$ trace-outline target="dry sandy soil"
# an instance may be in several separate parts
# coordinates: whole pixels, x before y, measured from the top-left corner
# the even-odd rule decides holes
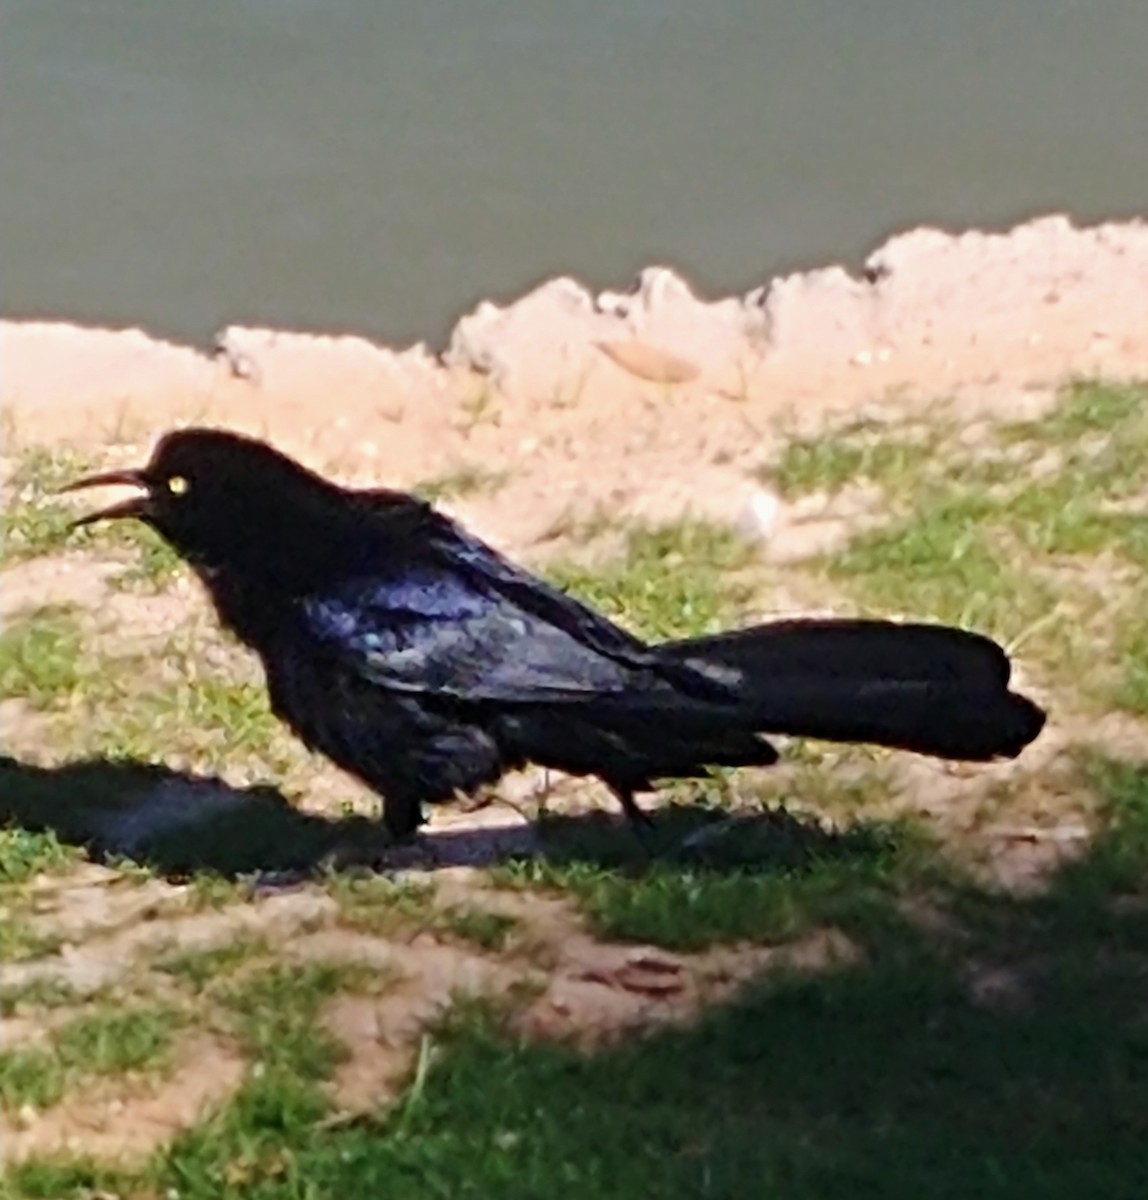
[[[554,280],[502,310],[486,303],[459,322],[445,350],[434,356],[424,345],[398,351],[355,338],[236,328],[220,331],[214,354],[153,340],[144,333],[12,321],[0,324],[0,406],[20,441],[106,442],[112,433],[145,446],[173,423],[215,423],[266,435],[320,467],[332,465],[345,476],[401,486],[475,467],[506,473],[505,485],[460,507],[480,531],[513,551],[543,542],[566,517],[599,504],[654,517],[675,517],[687,508],[720,518],[739,518],[753,498],[748,472],[760,464],[781,432],[811,431],[828,416],[870,405],[923,404],[954,397],[972,419],[978,411],[1029,413],[1066,374],[1142,375],[1148,362],[1148,223],[1076,229],[1064,217],[1048,217],[1001,235],[916,230],[893,239],[870,256],[861,279],[834,267],[773,280],[743,298],[705,301],[663,267],[646,270],[631,292],[592,296],[571,279]]]

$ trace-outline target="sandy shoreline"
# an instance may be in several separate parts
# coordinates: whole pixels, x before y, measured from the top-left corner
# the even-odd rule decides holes
[[[909,403],[956,397],[971,413],[1005,404],[1012,409],[1071,374],[1148,376],[1148,220],[1076,228],[1063,215],[1032,220],[1003,235],[918,229],[893,237],[871,255],[860,278],[834,266],[766,281],[746,296],[704,301],[665,267],[645,270],[632,291],[592,294],[571,279],[555,279],[503,308],[485,302],[458,323],[440,354],[422,345],[397,350],[359,338],[233,327],[219,332],[217,354],[152,338],[140,330],[115,331],[60,323],[0,322],[0,404],[19,441],[146,442],[175,421],[217,422],[272,437],[314,461],[403,485],[477,461],[520,477],[512,537],[530,540],[555,513],[582,499],[587,478],[609,475],[611,486],[591,488],[595,501],[630,502],[656,513],[680,507],[683,495],[724,510],[743,492],[746,470],[760,463],[778,426],[814,428],[827,415],[899,397]]]

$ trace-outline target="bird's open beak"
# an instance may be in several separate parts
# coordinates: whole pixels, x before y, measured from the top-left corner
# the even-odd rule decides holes
[[[70,528],[75,529],[103,520],[143,517],[147,513],[149,497],[147,493],[148,483],[142,471],[131,469],[91,475],[70,483],[59,489],[60,494],[91,488],[107,486],[128,486],[145,489],[144,494],[135,496],[77,519],[71,523]]]

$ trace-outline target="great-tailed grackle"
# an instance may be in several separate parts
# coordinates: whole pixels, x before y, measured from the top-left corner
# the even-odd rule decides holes
[[[521,569],[424,501],[393,490],[349,490],[325,480],[262,442],[221,430],[189,429],[164,435],[146,467],[86,477],[65,490],[112,484],[132,485],[139,494],[76,522],[135,517],[156,529],[197,570],[225,627],[257,652],[263,663],[273,711],[304,741],[383,795],[386,827],[396,838],[412,834],[423,820],[422,806],[474,791],[528,762],[603,780],[632,820],[645,820],[633,797],[663,778],[704,776],[711,766],[766,766],[779,757],[763,733],[877,744],[949,759],[980,761],[1016,756],[1043,728],[1045,712],[1009,689],[1010,663],[1002,648],[982,635],[944,626],[861,620],[788,620],[705,637],[648,645],[573,598]]]

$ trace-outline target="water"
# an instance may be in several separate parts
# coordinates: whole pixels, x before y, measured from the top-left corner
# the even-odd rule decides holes
[[[1084,219],[1148,213],[1148,2],[1139,0],[474,0],[0,0],[0,194],[4,249],[1,289],[5,314],[136,325],[198,342],[227,322],[358,331],[392,341],[439,340],[457,315],[483,296],[512,297],[543,277],[569,272],[597,286],[622,286],[642,264],[668,262],[714,293],[747,289],[777,270],[861,257],[889,232],[917,222],[1000,227],[1033,213],[1067,209]]]

